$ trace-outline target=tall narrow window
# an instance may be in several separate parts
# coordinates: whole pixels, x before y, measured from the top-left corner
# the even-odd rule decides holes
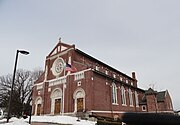
[[[126,79],[126,83],[128,84],[128,79]]]
[[[116,78],[116,74],[113,74],[113,78]]]
[[[130,106],[133,106],[133,98],[131,89],[129,89],[129,100]]]
[[[108,70],[107,71],[106,69],[105,74],[108,75]]]
[[[137,92],[135,90],[135,97],[136,103],[136,107],[139,107],[139,103],[138,96]]]
[[[121,75],[120,77],[120,81],[123,81],[123,79]]]
[[[113,83],[112,86],[112,102],[113,104],[117,104],[117,89],[115,83]]]
[[[122,85],[121,89],[121,93],[122,105],[126,105],[126,95],[124,87]]]

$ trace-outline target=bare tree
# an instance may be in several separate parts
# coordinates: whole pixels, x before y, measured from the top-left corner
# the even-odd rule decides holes
[[[31,100],[32,92],[32,88],[35,80],[41,75],[43,71],[39,69],[36,69],[32,71],[22,70],[24,69],[18,69],[15,76],[15,81],[13,90],[12,101],[11,113],[12,115],[21,116],[24,112],[28,112]],[[1,76],[0,79],[0,105],[7,109],[8,105],[8,103],[10,95],[11,88],[12,82],[12,75],[7,75],[5,76]]]

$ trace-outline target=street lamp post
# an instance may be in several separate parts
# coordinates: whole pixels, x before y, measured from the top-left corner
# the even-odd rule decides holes
[[[31,100],[30,105],[29,118],[29,124],[31,124],[31,120],[32,112],[32,101]]]
[[[15,63],[14,67],[13,78],[11,88],[10,97],[8,105],[8,111],[7,118],[7,122],[8,124],[11,112],[11,103],[13,91],[14,83],[15,79],[16,67],[17,67],[18,55],[20,53],[26,55],[30,54],[29,53],[28,51],[22,50],[17,50],[16,55]]]

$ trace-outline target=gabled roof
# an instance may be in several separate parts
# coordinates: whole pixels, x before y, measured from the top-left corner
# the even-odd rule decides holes
[[[145,95],[143,96],[141,101],[140,102],[141,105],[146,104],[147,104],[147,98],[146,100],[147,95],[156,95],[157,101],[157,102],[161,102],[165,101],[165,97],[166,97],[167,90],[165,91],[158,92],[153,90],[152,88],[148,88],[150,89],[146,90]]]
[[[105,66],[113,71],[117,72],[126,77],[132,80],[135,80],[133,78],[125,74],[114,68],[110,66],[95,58],[91,56],[76,48],[75,47],[74,43],[73,45],[66,44],[60,41],[58,43],[50,53],[47,57],[49,57],[56,54],[66,50],[70,48],[74,48],[76,52],[77,52],[95,61],[96,62]]]
[[[47,57],[49,57],[64,51],[70,48],[75,48],[75,45],[70,45],[63,43],[60,41],[58,43],[50,53]]]
[[[156,91],[155,91],[151,88],[149,88],[146,92],[145,90],[145,95],[149,95],[156,94],[158,92]]]
[[[164,101],[165,100],[166,92],[167,91],[160,91],[162,92],[158,92],[157,95],[157,101],[160,102]]]
[[[54,48],[49,54],[46,58],[53,56],[64,51],[65,51],[70,48],[75,48],[75,45],[70,45],[63,43],[60,41],[58,43]],[[44,72],[35,82],[35,83],[39,83],[44,81],[45,75],[45,70]]]
[[[135,80],[133,78],[125,74],[114,68],[110,66],[95,58],[89,55],[78,49],[75,49],[75,51],[91,59],[100,64],[101,64],[110,69],[113,71],[117,72],[126,77],[132,80]]]
[[[124,76],[125,77],[126,77],[132,80],[136,80],[131,77],[127,75],[112,67],[106,64],[95,58],[91,56],[76,48],[75,49],[75,45],[71,45],[63,43],[64,42],[59,41],[58,43],[54,48],[49,54],[47,57],[47,58],[55,55],[62,52],[67,50],[71,48],[74,48],[76,52],[85,56],[93,60],[98,63],[103,65],[111,70],[115,72],[117,72]],[[43,81],[44,77],[45,74],[43,73],[41,77],[40,75],[40,77],[36,82],[36,83],[41,82]]]

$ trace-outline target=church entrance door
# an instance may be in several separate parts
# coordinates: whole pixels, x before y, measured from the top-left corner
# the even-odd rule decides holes
[[[84,106],[83,105],[83,98],[77,98],[77,111],[82,111]]]
[[[38,116],[42,113],[40,112],[41,110],[41,104],[38,104],[37,107],[37,114]]]
[[[54,114],[60,114],[60,113],[61,109],[60,111],[61,107],[61,99],[55,99],[55,103]]]

